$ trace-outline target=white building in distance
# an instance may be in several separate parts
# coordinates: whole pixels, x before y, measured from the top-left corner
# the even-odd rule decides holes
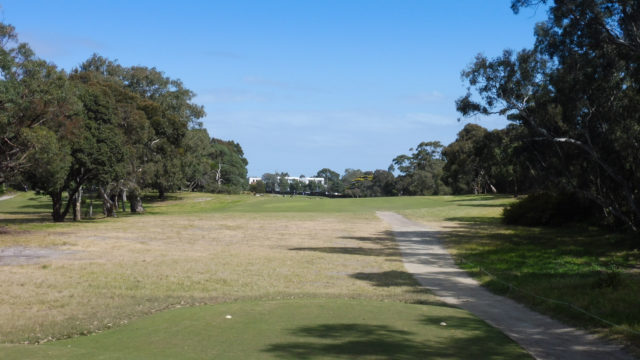
[[[287,181],[290,183],[295,180],[297,180],[305,184],[307,184],[310,182],[314,182],[322,184],[323,186],[327,184],[325,184],[325,179],[320,177],[286,177]],[[260,180],[261,181],[262,181],[262,177],[249,177],[249,184],[253,184]],[[278,176],[278,180],[280,179]]]

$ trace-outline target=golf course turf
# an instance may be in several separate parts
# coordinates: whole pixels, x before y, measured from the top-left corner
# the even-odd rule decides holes
[[[538,295],[575,302],[593,312],[612,311],[607,316],[623,326],[605,328],[603,332],[633,344],[639,340],[625,329],[637,329],[637,297],[627,296],[638,287],[638,252],[627,237],[588,228],[546,229],[503,226],[498,222],[502,207],[514,200],[507,196],[451,196],[350,199],[186,193],[170,194],[165,202],[146,197],[147,215],[120,213],[117,219],[97,217],[79,222],[51,223],[49,198],[19,192],[15,198],[0,202],[0,247],[17,253],[52,254],[20,263],[17,259],[2,258],[0,277],[0,358],[223,358],[391,358],[395,359],[434,358],[514,358],[528,355],[506,337],[469,314],[443,305],[405,271],[391,229],[374,215],[377,210],[393,211],[433,228],[460,262],[490,288],[573,324],[602,331],[602,325],[571,309],[531,301],[515,292],[505,292],[477,270],[479,266]],[[598,285],[599,296],[592,296],[594,286],[574,286],[565,279],[583,278]],[[616,266],[617,283],[599,285],[612,263]],[[573,266],[550,267],[535,260],[545,257],[555,265],[569,264]],[[452,319],[466,319],[462,326],[444,318],[443,311]],[[221,322],[220,314],[232,314],[231,321]],[[604,307],[597,300],[606,296],[609,301]],[[438,322],[426,324],[426,317]]]
[[[234,359],[428,359],[530,359],[529,355],[498,331],[464,311],[451,307],[376,301],[325,299],[307,299],[232,303],[170,310],[137,320],[123,327],[98,334],[33,346],[16,345],[0,347],[6,359]]]

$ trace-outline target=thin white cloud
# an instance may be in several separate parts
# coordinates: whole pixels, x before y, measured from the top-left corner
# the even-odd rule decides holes
[[[419,125],[442,126],[448,126],[457,124],[457,119],[452,117],[429,113],[408,113],[405,117],[408,122],[412,124]]]
[[[435,91],[422,92],[404,97],[403,100],[413,103],[440,103],[447,100],[446,99],[445,95],[438,91],[434,90]]]
[[[80,50],[89,50],[93,52],[99,52],[105,48],[104,44],[89,38],[85,37],[70,36],[54,32],[36,34],[28,32],[20,32],[19,36],[20,42],[27,42],[37,55],[41,57],[46,58],[70,55]]]
[[[279,80],[271,79],[259,76],[245,76],[242,80],[245,84],[269,88],[273,88],[282,90],[293,91],[319,92],[322,90],[315,87],[302,84]]]
[[[309,138],[309,134],[331,137],[344,132],[351,134],[396,134],[408,131],[419,132],[437,128],[446,128],[457,124],[456,118],[442,115],[427,113],[416,113],[400,114],[378,111],[363,110],[355,111],[240,111],[221,112],[209,111],[208,121],[217,124],[216,127],[240,127],[248,131],[271,131],[275,129],[289,133],[295,129],[296,133],[301,133],[300,138]]]
[[[266,95],[241,89],[233,88],[221,88],[219,89],[214,89],[201,95],[199,95],[194,99],[195,103],[202,104],[238,103],[251,102],[267,102],[269,99]]]

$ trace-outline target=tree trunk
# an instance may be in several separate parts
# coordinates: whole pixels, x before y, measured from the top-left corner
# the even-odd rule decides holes
[[[79,187],[79,188],[74,198],[73,215],[74,221],[80,221],[81,219],[81,205],[83,190],[82,192],[82,187]]]
[[[116,194],[112,196],[112,201],[114,205],[114,212],[116,212],[117,211],[119,207],[118,200],[118,195],[116,192]]]
[[[111,201],[109,197],[104,191],[103,187],[99,187],[99,193],[103,200],[103,210],[106,217],[117,217],[115,209],[114,202]]]
[[[142,200],[139,195],[136,193],[132,195],[130,201],[130,211],[133,213],[142,213],[145,211],[143,207]]]
[[[62,192],[55,192],[57,193],[53,193],[49,194],[52,200],[53,211],[52,212],[52,217],[54,222],[63,222],[66,214],[62,214],[62,203],[63,205],[62,196]]]
[[[127,198],[126,193],[126,189],[123,189],[122,194],[122,212],[126,212],[125,205]]]
[[[160,187],[159,189],[158,187],[158,196],[160,200],[161,198],[161,200],[165,198],[165,193],[164,188]]]

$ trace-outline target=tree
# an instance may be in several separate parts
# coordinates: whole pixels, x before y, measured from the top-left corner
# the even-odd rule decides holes
[[[255,193],[265,193],[266,191],[265,183],[261,180],[258,180],[250,185],[249,190]]]
[[[463,71],[463,75],[480,98],[473,97],[471,91],[457,101],[457,107],[463,116],[502,114],[527,131],[528,139],[540,143],[535,147],[538,160],[534,165],[551,191],[575,192],[599,204],[607,218],[618,222],[635,231],[640,230],[640,155],[638,140],[640,135],[640,8],[636,2],[624,0],[606,1],[602,0],[584,1],[573,0],[550,4],[548,21],[536,25],[536,42],[533,48],[518,52],[506,51],[499,58],[491,59],[479,55],[471,66]],[[511,5],[516,13],[520,8],[547,1],[514,0]]]
[[[278,177],[277,173],[266,173],[262,175],[262,181],[264,182],[265,186],[265,191],[268,192],[274,193],[277,191]]]
[[[181,169],[184,152],[183,141],[190,128],[200,128],[202,124],[197,121],[205,115],[204,108],[191,102],[196,94],[185,88],[180,80],[170,78],[157,69],[141,66],[125,68],[114,62],[95,54],[73,71],[78,74],[86,73],[117,84],[138,97],[135,109],[143,113],[150,128],[138,142],[140,146],[135,153],[139,156],[136,163],[135,175],[131,174],[130,178],[141,188],[152,187],[158,191],[159,197],[164,197],[165,192],[179,190],[185,182]]]
[[[289,183],[288,179],[287,181],[288,173],[280,173],[278,176],[278,184],[279,192],[284,194],[285,192],[286,194],[289,190]]]
[[[58,70],[56,66],[36,57],[34,53],[26,43],[19,43],[13,26],[0,22],[0,184],[10,180],[32,165],[28,160],[31,152],[36,151],[38,144],[33,142],[38,136],[29,133],[36,128],[45,126],[59,136],[73,136],[73,132],[78,120],[79,106],[76,100],[73,87],[68,83],[66,73]],[[43,132],[36,132],[40,136],[45,136]]]
[[[368,196],[392,196],[396,194],[395,185],[395,178],[392,172],[387,171],[379,169],[374,171],[370,190]]]
[[[411,155],[400,155],[393,159],[391,169],[397,169],[401,173],[396,179],[396,189],[400,195],[431,195],[446,194],[450,192],[443,182],[443,168],[445,161],[442,156],[441,152],[443,147],[438,140],[434,142],[423,142],[418,145]]]
[[[479,145],[488,132],[485,128],[475,124],[467,124],[457,135],[456,140],[443,149],[442,153],[446,160],[443,170],[445,174],[445,180],[455,194],[478,193],[481,180],[480,175],[485,173],[483,166],[478,157],[478,149]]]
[[[209,187],[209,190],[216,192],[237,193],[247,188],[246,180],[247,176],[247,168],[248,162],[244,156],[243,150],[239,144],[233,141],[226,141],[213,138],[211,141],[211,146],[213,150],[212,158],[216,169],[216,178],[215,187]]]
[[[340,179],[340,174],[328,168],[324,168],[319,170],[315,176],[315,177],[324,178],[326,183],[327,191],[334,193],[342,193],[344,190],[344,186]]]
[[[217,155],[214,148],[210,145],[211,139],[206,129],[190,129],[183,140],[184,154],[182,158],[182,169],[186,182],[188,191],[204,190],[207,186],[216,181],[215,177],[217,169],[214,159]]]
[[[33,129],[29,129],[24,136],[31,143],[36,145],[28,154],[26,160],[33,166],[28,166],[25,172],[25,176],[27,180],[34,188],[42,191],[51,197],[53,206],[52,215],[54,221],[63,221],[67,214],[62,207],[63,205],[63,194],[67,187],[67,176],[71,167],[72,159],[69,145],[59,140],[57,135],[44,127],[38,127]]]
[[[304,187],[304,183],[296,179],[294,179],[290,181],[289,186],[289,192],[293,193],[291,194],[296,194],[303,191]]]

